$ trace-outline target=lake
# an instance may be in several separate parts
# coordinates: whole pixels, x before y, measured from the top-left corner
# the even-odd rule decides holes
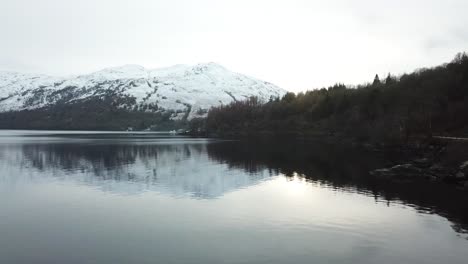
[[[431,183],[396,183],[373,179],[367,171],[386,165],[385,157],[350,146],[320,142],[287,142],[279,140],[229,141],[144,133],[32,131],[0,131],[0,263],[291,263],[468,263],[468,193],[449,186]]]

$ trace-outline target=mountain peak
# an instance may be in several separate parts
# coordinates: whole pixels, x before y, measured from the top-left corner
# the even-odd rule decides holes
[[[106,68],[102,70],[83,76],[89,78],[110,79],[112,80],[119,79],[146,78],[148,76],[148,72],[143,66],[132,64],[125,65],[114,67]]]
[[[225,70],[227,69],[223,66],[217,63],[213,62],[209,62],[205,63],[200,63],[194,66],[195,67],[201,67],[209,69],[220,69]]]
[[[149,70],[139,65],[132,64],[108,68],[90,74],[66,78],[44,77],[29,77],[21,74],[0,76],[0,111],[14,111],[29,110],[54,106],[58,104],[63,105],[77,104],[92,99],[99,101],[107,97],[112,97],[112,101],[119,101],[117,107],[134,111],[171,113],[173,120],[185,118],[189,119],[204,116],[211,107],[247,99],[253,95],[266,102],[271,97],[281,97],[286,91],[272,84],[237,73],[232,72],[219,64],[212,62],[193,65],[176,65],[171,67]]]
[[[115,67],[107,68],[107,70],[120,71],[124,72],[125,71],[146,71],[145,67],[141,66],[142,65],[132,64],[126,64],[124,65]]]

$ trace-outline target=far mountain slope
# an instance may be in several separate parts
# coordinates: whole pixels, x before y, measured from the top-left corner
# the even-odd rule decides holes
[[[167,115],[172,120],[188,120],[198,117],[204,117],[211,107],[228,104],[234,101],[239,101],[254,96],[264,101],[285,95],[286,91],[272,84],[237,73],[232,72],[215,63],[206,63],[193,66],[179,65],[163,69],[149,70],[137,65],[129,65],[107,69],[86,75],[77,76],[66,78],[8,72],[0,72],[0,112],[8,112],[11,119],[12,112],[30,111],[46,111],[50,114],[57,109],[66,109],[80,106],[85,116],[88,111],[102,111],[93,107],[97,105],[106,109],[111,108],[120,111]]]

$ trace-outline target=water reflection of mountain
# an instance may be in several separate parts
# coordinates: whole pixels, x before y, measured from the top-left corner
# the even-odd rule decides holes
[[[240,169],[232,169],[226,164],[215,162],[207,155],[207,147],[206,143],[194,144],[99,144],[86,142],[82,144],[29,144],[4,146],[0,151],[0,155],[8,172],[4,174],[3,181],[17,182],[34,180],[38,181],[51,179],[67,181],[72,180],[100,188],[102,190],[125,194],[135,194],[150,190],[160,192],[168,193],[175,196],[191,196],[201,198],[215,198],[233,190],[250,186],[270,177],[271,173],[267,170],[258,170],[254,173],[246,173]]]
[[[210,156],[235,168],[241,168],[249,172],[253,173],[266,167],[272,170],[277,171],[289,177],[299,175],[311,182],[319,183],[341,191],[357,192],[390,202],[400,202],[413,207],[422,212],[433,213],[446,217],[453,223],[453,228],[460,232],[468,232],[468,192],[456,189],[452,186],[438,183],[422,182],[411,182],[399,183],[376,179],[367,173],[372,169],[383,167],[390,157],[362,150],[355,147],[339,144],[320,142],[282,142],[257,142],[237,143],[215,144],[208,146],[208,152]]]
[[[188,196],[206,199],[219,197],[230,191],[255,185],[276,175],[283,174],[287,177],[299,175],[310,181],[341,191],[357,192],[381,200],[402,202],[426,213],[435,213],[446,217],[453,223],[456,230],[462,232],[468,229],[468,194],[448,186],[426,182],[412,183],[399,183],[377,180],[367,174],[369,170],[385,166],[385,158],[350,146],[320,142],[309,143],[276,141],[260,142],[231,142],[211,143],[203,141],[197,142],[182,139],[164,144],[154,144],[159,140],[150,140],[138,143],[125,141],[112,143],[92,140],[71,143],[57,142],[47,144],[27,143],[2,145],[0,149],[0,180],[4,183],[17,184],[22,182],[55,180],[79,182],[106,191],[122,194],[137,194],[147,191],[161,192],[173,196]]]

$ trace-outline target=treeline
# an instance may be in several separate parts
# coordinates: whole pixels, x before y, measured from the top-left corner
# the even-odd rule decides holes
[[[167,131],[186,126],[186,121],[174,121],[170,119],[171,113],[151,112],[125,109],[118,107],[127,99],[109,95],[103,98],[95,97],[89,99],[78,101],[72,104],[59,104],[49,107],[39,109],[0,113],[0,129],[37,129],[42,130],[46,129],[55,130],[115,130],[119,131],[131,128],[135,130],[142,130],[149,129],[163,131]]]
[[[291,135],[328,135],[350,137],[364,141],[396,141],[407,140],[413,136],[450,135],[459,135],[468,133],[468,56],[464,53],[459,53],[451,62],[437,67],[418,70],[410,74],[405,74],[398,77],[389,74],[383,81],[377,75],[373,82],[354,87],[338,84],[331,87],[296,94],[288,93],[282,98],[276,98],[264,103],[254,98],[211,109],[205,121],[195,120],[192,124],[192,130],[202,131],[212,135],[227,136],[238,136],[258,134]]]

